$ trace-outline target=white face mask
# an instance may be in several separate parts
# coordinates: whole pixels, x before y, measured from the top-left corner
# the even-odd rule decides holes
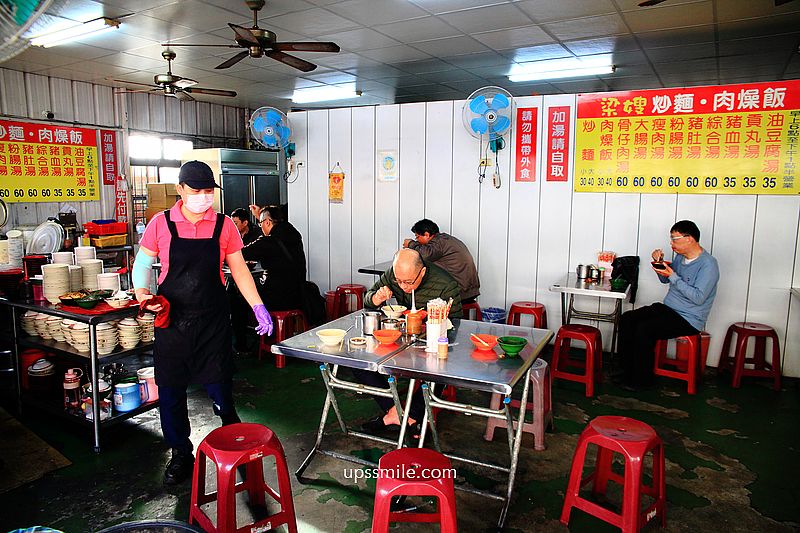
[[[192,194],[186,195],[186,199],[184,203],[185,207],[191,212],[197,214],[203,213],[209,209],[213,204],[214,198],[214,194]]]

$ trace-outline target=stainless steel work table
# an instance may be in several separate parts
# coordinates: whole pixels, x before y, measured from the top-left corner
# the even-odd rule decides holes
[[[562,324],[569,324],[572,318],[609,322],[613,324],[613,329],[611,345],[611,351],[615,353],[619,323],[622,312],[622,303],[630,296],[630,284],[622,291],[611,290],[610,278],[606,277],[602,283],[593,283],[578,279],[576,273],[569,273],[563,283],[552,285],[549,290],[553,292],[559,292],[561,296],[561,308]],[[575,309],[574,304],[574,296],[587,296],[613,300],[615,305],[612,313],[604,313]]]
[[[299,481],[304,482],[302,475],[314,457],[318,453],[366,466],[377,467],[376,463],[335,451],[321,448],[324,431],[330,409],[332,406],[341,430],[345,434],[391,445],[400,448],[404,437],[402,432],[396,441],[348,429],[342,417],[335,395],[336,389],[391,398],[401,417],[409,402],[413,389],[409,389],[405,405],[401,403],[395,379],[390,376],[387,380],[389,388],[379,388],[344,380],[338,377],[339,366],[357,369],[378,372],[380,363],[406,347],[411,341],[388,345],[379,345],[373,337],[367,337],[367,344],[362,346],[350,346],[351,337],[362,335],[356,324],[356,317],[362,314],[362,310],[350,314],[271,346],[272,353],[319,362],[323,381],[327,390],[314,447],[296,471],[296,476]],[[349,330],[340,345],[330,347],[322,345],[316,334],[319,330],[331,328]]]
[[[382,262],[371,265],[358,268],[357,272],[360,273],[366,274],[381,275],[392,266],[392,261],[391,260]]]
[[[505,496],[481,490],[457,487],[461,490],[504,501],[497,527],[502,528],[505,522],[513,491],[524,424],[518,423],[515,431],[510,405],[512,391],[517,383],[524,379],[517,420],[524,421],[529,390],[531,366],[553,335],[552,331],[517,326],[453,319],[454,329],[448,333],[451,340],[447,359],[439,359],[437,353],[426,353],[423,346],[411,345],[393,354],[379,364],[379,371],[392,376],[410,378],[409,389],[413,390],[416,380],[427,382],[422,385],[426,411],[423,420],[419,447],[423,447],[428,426],[430,426],[435,448],[442,452],[432,410],[438,408],[462,413],[506,420],[510,458],[510,467],[503,466],[453,454],[445,454],[449,458],[469,464],[491,468],[509,474]],[[427,383],[445,384],[460,388],[499,393],[506,396],[502,409],[496,410],[485,407],[442,400],[431,392],[431,388]],[[475,350],[470,338],[472,333],[486,333],[499,336],[512,335],[526,338],[528,343],[518,356],[513,358],[493,358],[488,352]],[[401,426],[401,443],[408,416],[406,408]],[[497,345],[493,350],[497,356],[503,352]]]

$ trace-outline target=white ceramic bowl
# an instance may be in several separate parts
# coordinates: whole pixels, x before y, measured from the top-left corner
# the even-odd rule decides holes
[[[333,329],[324,329],[317,332],[317,335],[321,342],[326,346],[335,346],[341,343],[343,338],[346,334],[346,330],[331,328]]]
[[[403,312],[407,310],[406,306],[398,305],[387,305],[380,308],[388,318],[400,318]]]

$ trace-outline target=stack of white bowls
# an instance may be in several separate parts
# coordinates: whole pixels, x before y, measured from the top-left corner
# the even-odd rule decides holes
[[[96,259],[86,259],[80,262],[80,266],[82,267],[82,280],[83,288],[89,290],[97,290],[97,275],[103,273],[103,267],[102,260]]]
[[[47,327],[48,332],[53,339],[60,342],[65,342],[65,337],[61,328],[61,318],[56,316],[49,316],[46,321]]]
[[[65,341],[72,346],[74,342],[71,334],[71,329],[72,325],[76,324],[77,322],[73,320],[69,319],[63,319],[61,322],[62,335],[65,337]]]
[[[142,329],[137,321],[131,317],[120,320],[117,326],[119,333],[119,342],[122,347],[126,349],[134,348],[139,343],[141,336],[141,329]]]
[[[72,346],[80,352],[89,352],[89,325],[84,323],[76,323],[71,326],[70,332],[70,336],[72,340]]]
[[[24,241],[22,232],[18,230],[11,230],[6,233],[8,244],[8,259],[7,263],[15,267],[20,268],[23,266],[22,259],[24,255]]]
[[[8,251],[8,240],[0,240],[0,264],[6,264],[9,262]]]
[[[50,303],[55,304],[60,302],[59,296],[70,291],[70,282],[68,265],[64,264],[46,264],[42,265],[43,281],[43,295]]]
[[[149,343],[154,341],[154,326],[155,316],[151,313],[146,313],[142,316],[137,318],[136,320],[141,328],[140,335],[142,343]]]
[[[113,291],[113,295],[120,291],[120,277],[118,273],[103,273],[96,276],[97,282],[97,287],[99,290],[110,289]]]
[[[57,264],[75,265],[75,260],[73,252],[54,252],[52,255],[52,263]]]
[[[39,334],[35,327],[35,321],[39,314],[34,311],[27,311],[21,318],[21,325],[24,331],[28,334],[32,336],[38,336]]]
[[[117,345],[118,339],[118,332],[116,327],[110,323],[100,323],[96,327],[97,351],[99,355],[107,355],[111,353]]]
[[[74,252],[76,261],[76,264],[83,264],[84,261],[88,260],[92,260],[96,259],[96,252],[95,247],[91,246],[80,246],[74,248]]]
[[[70,291],[78,291],[83,289],[82,268],[80,265],[68,265],[69,270],[70,282]]]
[[[47,320],[49,316],[43,313],[41,313],[35,317],[34,322],[34,326],[36,331],[39,336],[45,339],[52,339],[52,336],[49,332],[47,325]]]

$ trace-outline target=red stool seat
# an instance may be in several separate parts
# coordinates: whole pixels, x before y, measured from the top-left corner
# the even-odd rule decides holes
[[[463,317],[466,319],[471,319],[471,311],[475,311],[475,316],[474,320],[478,321],[482,321],[482,314],[481,309],[477,301],[473,302],[464,304],[462,302],[462,307]]]
[[[654,370],[655,375],[678,379],[688,382],[688,394],[695,394],[697,381],[705,366],[710,336],[707,332],[702,332],[695,335],[676,337],[676,359],[667,358],[667,340],[657,340],[655,347]]]
[[[308,328],[304,313],[298,309],[293,310],[275,311],[270,312],[274,326],[274,330],[273,334],[275,342],[281,342],[295,335],[306,331]],[[264,353],[269,353],[271,344],[266,336],[262,335],[260,338],[258,357],[260,361]],[[285,364],[285,355],[276,355],[275,364],[277,368],[284,368]]]
[[[560,520],[563,524],[568,525],[573,506],[622,529],[622,533],[634,533],[658,515],[663,528],[666,524],[665,507],[666,498],[665,465],[662,441],[650,426],[634,419],[618,416],[601,416],[592,420],[582,433],[576,447]],[[605,496],[608,481],[613,481],[623,486],[622,514],[618,514],[580,496],[580,488],[593,481],[592,494]],[[589,444],[597,445],[597,456],[593,472],[587,478],[582,478],[585,458]],[[646,486],[642,481],[644,458],[650,451],[653,455],[652,486]],[[613,453],[622,454],[624,461],[624,476],[612,471]],[[640,512],[640,507],[642,494],[650,496],[655,501]]]
[[[773,377],[773,390],[781,390],[781,365],[779,340],[776,331],[770,326],[752,322],[738,322],[731,325],[727,330],[720,357],[719,370],[732,370],[732,387],[739,388],[742,376]],[[752,358],[747,357],[747,344],[750,337],[755,337],[755,351]],[[766,339],[772,339],[772,354],[771,363],[766,363]],[[733,334],[737,335],[734,355],[729,354]],[[745,365],[753,365],[753,368],[745,368]]]
[[[376,485],[372,533],[388,533],[390,522],[412,522],[439,523],[442,533],[457,533],[456,507],[453,476],[450,461],[443,455],[433,450],[422,448],[402,448],[383,455],[379,461],[379,472]],[[391,498],[399,496],[419,496],[436,497],[439,501],[435,513],[390,512]],[[424,478],[420,476],[427,473],[441,476],[434,478]],[[416,475],[409,475],[412,470]]]
[[[513,303],[508,314],[506,323],[510,325],[520,325],[520,319],[522,315],[533,315],[534,323],[534,328],[547,328],[547,316],[545,306],[539,303],[531,301],[519,301]]]
[[[240,533],[256,531],[265,531],[286,524],[290,532],[297,533],[297,527],[287,463],[281,443],[271,430],[262,425],[249,423],[238,423],[215,429],[200,444],[194,466],[189,521],[208,532]],[[237,528],[236,493],[247,490],[250,503],[264,507],[266,493],[281,505],[281,511],[257,521]],[[268,486],[264,480],[263,457],[274,457],[277,472],[278,492]],[[216,471],[217,487],[215,492],[206,493],[206,471],[207,459],[211,461]],[[212,520],[200,507],[212,501],[216,501],[216,521]],[[246,475],[243,482],[236,484],[236,473],[239,466],[246,467]]]
[[[335,316],[337,311],[336,306],[336,290],[326,291],[324,295],[325,297],[325,302],[326,320],[331,321],[338,317]]]
[[[591,326],[580,324],[567,324],[562,326],[557,333],[554,343],[551,371],[553,377],[586,384],[586,397],[592,397],[594,393],[594,382],[602,383],[602,338],[600,330]],[[586,347],[586,358],[582,361],[578,361],[569,357],[570,343],[571,339],[583,342]],[[570,372],[568,368],[578,369],[580,373]]]
[[[552,378],[547,362],[539,358],[534,363],[531,368],[531,379],[533,390],[533,400],[526,405],[526,411],[532,411],[533,415],[532,423],[523,423],[523,432],[533,433],[534,438],[534,450],[545,450],[544,435],[547,427],[553,428],[553,418],[551,406],[551,396]],[[494,431],[498,427],[507,428],[506,419],[488,418],[484,436],[485,440],[489,441],[493,440]],[[490,409],[499,410],[502,399],[501,394],[493,393],[491,398]],[[519,400],[512,400],[510,404],[511,408],[519,408],[520,404]],[[514,422],[515,429],[518,422]]]
[[[366,292],[366,287],[359,284],[342,284],[337,287],[335,294],[334,307],[336,315],[334,318],[338,318],[352,312],[363,308],[363,299]],[[349,300],[350,295],[355,296],[355,307],[351,306]]]

